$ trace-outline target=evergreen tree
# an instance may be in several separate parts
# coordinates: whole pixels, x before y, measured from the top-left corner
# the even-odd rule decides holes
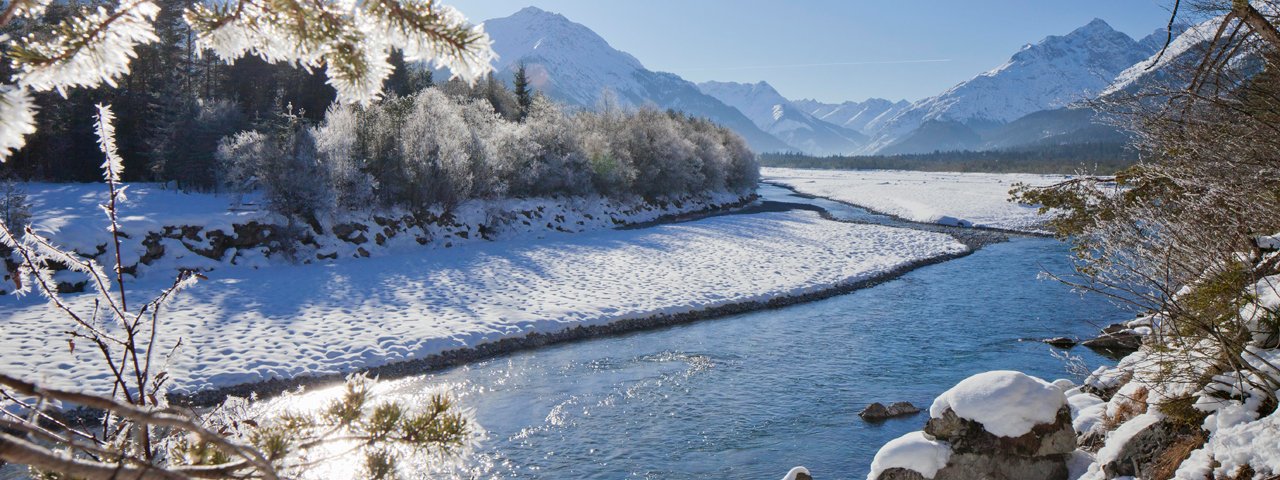
[[[533,93],[528,80],[526,65],[520,62],[514,75],[514,91],[519,108],[519,120],[522,121],[527,117],[533,101]]]

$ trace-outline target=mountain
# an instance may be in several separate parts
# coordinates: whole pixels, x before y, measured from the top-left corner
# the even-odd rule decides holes
[[[1036,44],[1025,46],[1004,64],[957,85],[939,95],[916,102],[887,121],[876,132],[866,151],[873,152],[921,153],[934,151],[961,138],[972,140],[970,133],[979,134],[1038,111],[1058,109],[1101,93],[1122,72],[1154,53],[1155,41],[1141,43],[1113,29],[1104,21],[1097,19],[1063,36],[1049,36]],[[915,135],[912,131],[932,121],[927,131]],[[964,132],[958,126],[966,127],[973,132]]]
[[[1163,53],[1160,52],[1168,38],[1166,31],[1161,30],[1149,37],[1154,46],[1150,57],[1139,62],[1120,73],[1103,93],[1104,96],[1123,92],[1134,93],[1147,88],[1168,86],[1174,88],[1180,88],[1186,85],[1188,81],[1187,75],[1181,71],[1190,71],[1204,58],[1205,50],[1211,41],[1223,19],[1220,15],[1193,26],[1185,26],[1175,31],[1175,36]],[[1236,68],[1242,71],[1261,70],[1261,65],[1251,51],[1245,49],[1238,52],[1228,61]]]
[[[564,16],[528,6],[511,16],[485,21],[484,26],[499,57],[495,67],[500,78],[509,79],[520,64],[525,63],[532,87],[554,99],[573,105],[590,108],[596,106],[606,91],[611,91],[622,105],[632,107],[650,105],[664,109],[676,109],[692,115],[708,118],[737,132],[757,151],[776,151],[791,150],[790,146],[762,130],[739,111],[700,91],[697,86],[673,74],[649,71],[633,56],[614,48],[588,27],[571,21]]]
[[[766,82],[751,84],[712,81],[697,84],[701,91],[739,110],[758,127],[805,153],[820,155],[836,155],[849,154],[861,148],[867,139],[865,135],[818,119],[796,107]]]
[[[796,100],[791,103],[804,111],[817,118],[844,128],[860,132],[865,135],[870,135],[883,123],[912,104],[904,100],[896,102],[879,98],[873,98],[862,102],[847,101],[839,104],[831,104],[809,99]]]

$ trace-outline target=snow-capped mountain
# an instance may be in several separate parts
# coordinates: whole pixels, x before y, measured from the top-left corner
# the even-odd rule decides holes
[[[508,79],[520,63],[525,63],[532,87],[552,98],[570,104],[587,107],[595,107],[606,90],[612,92],[623,106],[652,106],[680,110],[692,115],[706,117],[739,133],[758,151],[774,151],[789,150],[789,146],[761,129],[739,111],[700,91],[697,86],[673,74],[649,71],[636,58],[609,45],[607,41],[586,26],[571,21],[564,16],[529,6],[510,16],[486,21],[484,25],[500,58],[495,65],[499,76]]]
[[[797,149],[810,154],[829,155],[851,154],[861,148],[867,138],[860,133],[820,120],[796,107],[766,82],[751,84],[713,81],[697,84],[701,91],[739,110],[757,126]]]
[[[876,131],[867,152],[892,151],[899,154],[936,151],[940,145],[930,144],[952,133],[968,138],[1035,112],[1060,108],[1102,93],[1122,71],[1153,54],[1155,41],[1141,43],[1113,29],[1104,20],[1097,19],[1063,36],[1050,36],[1036,44],[1025,46],[1007,62],[958,85],[936,96],[915,102],[911,107],[895,115]],[[948,124],[946,128],[931,128],[934,134],[915,137],[915,141],[904,145],[910,133],[927,122],[943,122]],[[971,128],[973,132],[963,132],[961,126]]]
[[[821,120],[867,135],[874,133],[879,125],[911,106],[911,102],[901,100],[896,102],[879,98],[872,98],[862,102],[848,101],[838,104],[825,103],[810,99],[804,99],[793,101],[793,105]]]
[[[1121,92],[1131,92],[1172,82],[1182,82],[1175,87],[1185,86],[1187,79],[1173,72],[1181,67],[1191,67],[1203,59],[1205,49],[1215,34],[1224,17],[1215,17],[1196,25],[1182,28],[1168,44],[1167,50],[1163,48],[1168,37],[1164,29],[1143,40],[1152,44],[1152,53],[1150,58],[1144,59],[1120,73],[1102,95],[1109,95]],[[1235,68],[1248,68],[1247,62],[1252,52],[1242,49],[1236,56],[1229,60]],[[1159,52],[1164,49],[1163,55]]]

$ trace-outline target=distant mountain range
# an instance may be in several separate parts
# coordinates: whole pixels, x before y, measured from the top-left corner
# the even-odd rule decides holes
[[[738,110],[700,91],[696,85],[673,74],[647,70],[634,56],[615,49],[593,31],[560,15],[532,7],[528,7],[508,17],[489,20],[484,24],[499,58],[496,68],[500,77],[509,79],[519,64],[525,64],[533,87],[552,98],[573,105],[591,108],[596,106],[606,91],[611,92],[622,106],[652,105],[659,108],[680,110],[693,115],[705,117],[736,131],[757,151],[789,150],[794,148],[762,130]]]
[[[697,85],[701,91],[742,112],[758,127],[792,147],[808,153],[823,155],[838,155],[862,149],[868,140],[866,135],[816,118],[785,98],[766,82],[751,84],[728,82],[707,82]]]
[[[929,153],[934,151],[1007,149],[1079,143],[1125,142],[1125,134],[1103,123],[1097,113],[1077,106],[1081,101],[1163,79],[1160,69],[1147,69],[1169,34],[1163,29],[1137,41],[1097,19],[1063,36],[1051,36],[1022,48],[1005,63],[932,97],[913,102],[879,99],[831,104],[810,100],[788,100],[767,83],[706,82],[696,85],[673,74],[647,70],[637,58],[614,48],[592,30],[557,14],[529,6],[513,15],[484,22],[499,56],[498,75],[508,79],[520,63],[527,67],[534,88],[559,101],[587,108],[595,107],[607,91],[623,106],[651,106],[706,117],[739,132],[757,152],[794,151],[817,155]],[[1161,63],[1165,66],[1188,54],[1201,41],[1203,25],[1178,33]]]

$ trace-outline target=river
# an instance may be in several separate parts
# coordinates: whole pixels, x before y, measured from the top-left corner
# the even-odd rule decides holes
[[[863,478],[879,445],[922,426],[927,414],[875,423],[864,422],[856,414],[870,402],[910,401],[926,409],[937,394],[973,373],[998,369],[1015,369],[1048,379],[1072,378],[1064,361],[1050,354],[1051,347],[1026,338],[1092,335],[1102,325],[1125,318],[1127,314],[1101,298],[1083,297],[1055,281],[1037,279],[1041,271],[1066,272],[1067,247],[1051,239],[1015,237],[959,259],[918,269],[890,282],[826,300],[642,332],[563,344],[517,353],[448,370],[387,382],[378,390],[387,396],[409,396],[447,383],[488,433],[468,467],[475,478],[781,478],[790,467],[803,464],[819,479]],[[764,187],[766,200],[817,203],[839,217],[888,224],[893,220],[832,202],[800,200],[777,187]],[[1071,352],[1091,367],[1111,362],[1080,347]]]

